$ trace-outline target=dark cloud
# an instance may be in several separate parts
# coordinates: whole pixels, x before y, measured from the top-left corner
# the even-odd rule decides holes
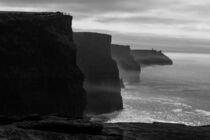
[[[169,50],[175,50],[178,48],[188,51],[198,51],[200,47],[207,52],[210,52],[209,46],[210,42],[202,43],[198,40],[184,41],[169,39],[165,36],[186,36],[200,39],[204,37],[209,39],[210,35],[210,0],[140,0],[0,0],[0,8],[11,10],[13,9],[18,10],[18,8],[22,10],[26,9],[30,12],[30,8],[34,11],[60,11],[70,13],[74,18],[74,29],[79,27],[83,29],[90,26],[95,27],[88,31],[95,31],[113,34],[113,41],[117,43],[128,44],[139,47],[140,48],[145,47],[149,48],[157,46],[157,49]],[[157,35],[163,35],[159,39],[150,37],[139,36],[139,34],[146,34],[150,32],[153,36]],[[121,34],[122,30],[126,34]],[[136,35],[131,35],[135,31]],[[181,47],[185,46],[185,48]],[[98,30],[103,29],[105,30]]]
[[[151,49],[153,48],[158,50],[162,50],[166,52],[182,52],[201,53],[210,53],[210,49],[209,44],[210,44],[210,40],[203,39],[199,39],[183,38],[177,38],[161,36],[148,35],[144,34],[125,34],[113,33],[114,43],[123,44],[127,44],[131,45],[132,48],[137,49]]]
[[[209,4],[203,5],[192,5],[187,7],[186,6],[184,10],[190,11],[196,14],[198,14],[198,16],[207,17],[205,18],[209,19],[210,13],[210,2],[209,0]]]
[[[1,0],[0,2],[5,5],[12,6],[39,6],[45,8],[50,8],[53,4],[53,8],[62,8],[62,9],[70,11],[71,9],[80,11],[81,12],[85,12],[83,11],[90,12],[102,12],[111,11],[131,10],[135,8],[133,7],[125,6],[127,5],[127,1],[125,0]],[[133,1],[135,0],[131,0]]]
[[[69,13],[73,15],[75,19],[87,18],[88,17],[93,17],[93,16],[107,13],[120,12],[128,12],[133,13],[141,11],[145,11],[159,7],[166,6],[171,3],[165,0],[158,0],[160,1],[154,0],[0,0],[0,4],[6,6],[13,8],[11,7],[29,7],[40,10],[40,9],[44,11],[61,11]]]
[[[111,34],[112,36],[112,43],[115,44],[129,45],[134,49],[151,49],[153,48],[158,50],[162,50],[165,52],[179,52],[198,53],[210,53],[210,49],[209,44],[210,44],[210,40],[206,39],[202,39],[179,37],[173,38],[175,37],[158,36],[150,34],[143,34],[145,33],[139,34],[125,34],[111,31],[103,30],[88,30],[91,31],[102,33]],[[75,31],[81,31],[79,32],[85,31],[89,31],[87,30],[76,29]]]
[[[84,18],[102,14],[107,13],[120,12],[133,13],[146,11],[159,10],[165,10],[166,13],[171,11],[176,12],[174,13],[179,12],[179,10],[183,12],[189,11],[191,12],[206,13],[210,12],[209,7],[209,5],[194,5],[188,4],[189,2],[194,0],[184,0],[186,1],[180,0],[0,0],[0,4],[3,5],[10,7],[29,7],[36,8],[39,10],[41,9],[45,11],[61,11],[71,13],[76,16],[79,16],[79,18]],[[141,22],[155,22],[159,23],[162,21],[165,23],[177,23],[178,21],[183,22],[183,20],[175,19],[172,18],[168,19],[162,19],[161,21],[161,16],[160,14],[160,19],[156,18],[152,19],[151,17],[146,17],[143,19],[142,17],[136,18],[129,18],[128,20],[136,22],[136,21],[141,20],[143,21]],[[116,22],[126,20],[128,19],[120,19],[118,18],[114,19],[109,18],[111,19],[106,18],[108,19],[96,19],[99,21],[104,22],[113,21],[115,20]]]
[[[107,17],[97,18],[96,17],[95,21],[105,23],[112,23],[127,22],[138,23],[155,24],[183,24],[190,23],[194,23],[198,22],[196,20],[182,19],[169,18],[157,17],[146,17],[136,16],[134,17],[125,17],[121,18],[111,17],[105,18]]]
[[[4,5],[11,6],[19,6],[40,7],[44,10],[51,9],[49,10],[55,9],[53,10],[59,9],[57,10],[61,9],[65,11],[79,12],[83,12],[95,14],[107,12],[116,12],[114,11],[122,12],[122,11],[126,12],[139,11],[151,9],[155,7],[159,7],[166,6],[173,3],[171,1],[161,0],[112,0],[0,0],[0,3]]]

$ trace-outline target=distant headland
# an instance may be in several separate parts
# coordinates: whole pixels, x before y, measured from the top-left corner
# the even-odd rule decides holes
[[[144,66],[151,65],[172,65],[173,63],[173,61],[161,51],[157,51],[157,50],[152,49],[150,50],[132,50],[132,52],[131,52],[134,57],[135,60],[142,65],[146,65]]]

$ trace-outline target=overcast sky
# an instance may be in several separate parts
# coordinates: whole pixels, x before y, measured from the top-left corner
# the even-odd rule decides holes
[[[131,44],[132,48],[151,48],[162,49],[166,51],[176,51],[199,52],[210,52],[210,0],[0,0],[0,10],[43,11],[61,11],[69,13],[74,17],[73,24],[73,29],[76,31],[94,31],[113,34],[113,43]]]

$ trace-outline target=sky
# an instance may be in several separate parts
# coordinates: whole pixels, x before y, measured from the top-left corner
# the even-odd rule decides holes
[[[73,16],[73,31],[86,31],[107,33],[113,36],[112,42],[118,44],[129,45],[133,48],[138,49],[150,49],[152,48],[170,52],[185,52],[210,53],[210,0],[0,0],[0,10],[5,11],[11,10],[14,11],[61,11],[69,14]]]

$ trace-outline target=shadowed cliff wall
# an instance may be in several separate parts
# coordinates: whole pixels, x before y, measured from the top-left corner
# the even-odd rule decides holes
[[[115,61],[112,60],[111,55],[111,51],[110,47],[111,43],[111,36],[109,35],[94,33],[74,33],[74,40],[78,47],[77,58],[77,63],[85,75],[85,81],[84,85],[87,92],[88,102],[87,108],[87,112],[98,113],[103,113],[110,112],[115,110],[122,109],[122,99],[120,91],[120,87],[119,72]]]
[[[111,46],[112,58],[117,62],[120,73],[120,77],[122,78],[124,82],[139,82],[140,78],[140,70],[141,72],[140,64],[136,62],[131,54],[131,51],[130,46],[117,45],[113,44]]]
[[[20,115],[33,114],[35,113],[43,115],[48,114],[54,114],[65,115],[73,117],[82,117],[86,102],[86,95],[83,86],[83,80],[84,78],[82,73],[76,64],[76,48],[73,42],[73,36],[71,27],[72,21],[72,17],[68,15],[64,15],[61,13],[29,13],[1,12],[0,15],[0,81],[0,115]]]

